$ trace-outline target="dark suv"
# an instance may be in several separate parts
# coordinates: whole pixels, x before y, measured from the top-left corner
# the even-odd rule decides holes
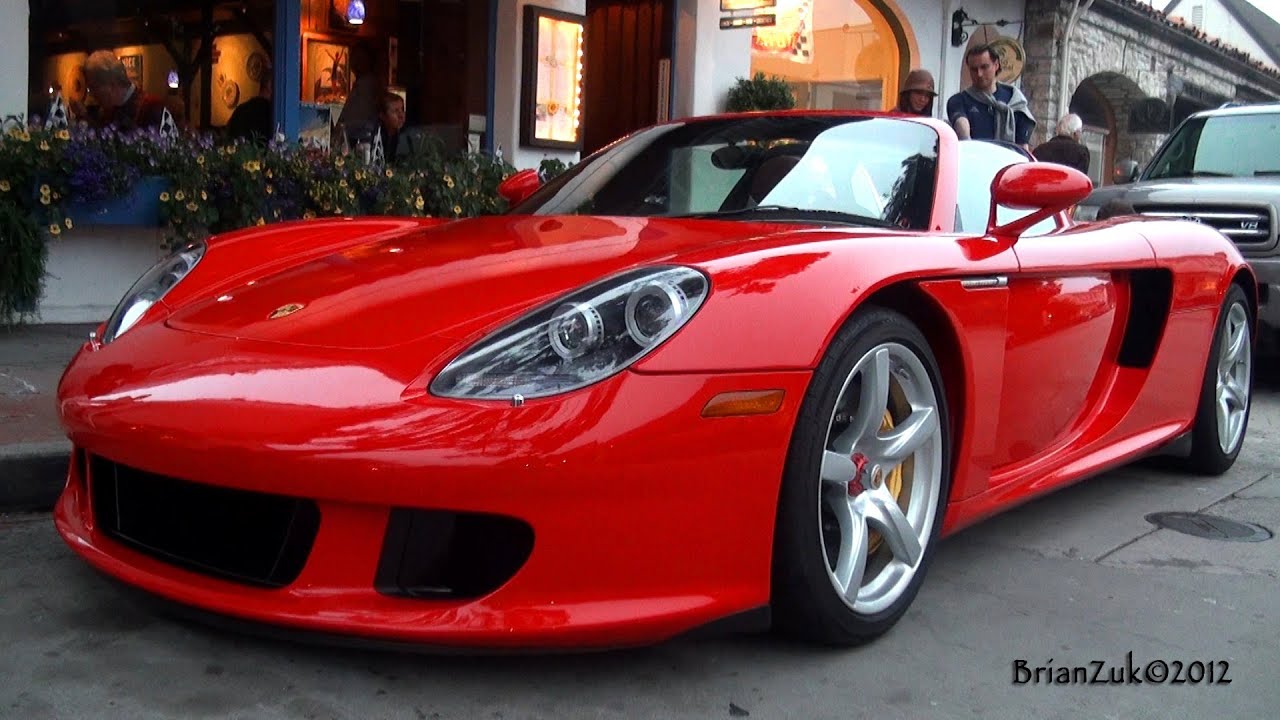
[[[1221,108],[1197,113],[1185,120],[1165,142],[1133,184],[1099,188],[1075,209],[1076,220],[1094,220],[1100,207],[1115,198],[1129,202],[1137,212],[1149,216],[1184,217],[1212,226],[1233,241],[1254,269],[1260,284],[1260,320],[1273,330],[1280,330],[1280,247],[1276,244],[1280,207],[1280,103]]]

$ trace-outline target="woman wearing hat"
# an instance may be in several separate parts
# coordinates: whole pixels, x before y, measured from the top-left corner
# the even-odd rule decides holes
[[[933,77],[929,71],[919,68],[910,71],[903,87],[899,94],[899,101],[893,111],[909,114],[929,117],[933,116],[933,108],[934,100],[937,95]]]

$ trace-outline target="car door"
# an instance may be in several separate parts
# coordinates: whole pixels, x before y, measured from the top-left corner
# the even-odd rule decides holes
[[[1119,227],[1060,227],[1061,221],[1054,216],[1032,227],[1013,245],[1019,267],[1007,276],[1009,298],[997,427],[993,444],[991,486],[1009,481],[1070,444],[1104,394],[1105,387],[1115,371],[1118,350],[1125,326],[1130,293],[1128,274],[1133,269],[1154,267],[1155,259],[1151,245],[1138,233]],[[1026,158],[1011,149],[989,145],[981,150],[962,142],[960,161],[967,177],[976,179],[959,196],[960,222],[967,226],[985,220],[990,207],[990,181],[999,169]],[[1005,223],[1028,212],[999,207],[996,222]]]

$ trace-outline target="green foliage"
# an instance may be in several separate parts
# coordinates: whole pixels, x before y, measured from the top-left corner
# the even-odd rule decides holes
[[[87,130],[49,130],[34,128],[13,130],[0,140],[0,292],[0,323],[12,322],[33,311],[39,298],[48,243],[80,220],[65,213],[123,196],[143,177],[162,177],[168,188],[160,192],[160,217],[171,245],[217,233],[277,221],[348,215],[430,216],[456,218],[500,213],[507,209],[496,188],[516,168],[489,155],[445,152],[440,144],[394,166],[372,167],[348,157],[289,144],[215,143],[211,136],[191,134],[166,139],[153,130],[127,134]]]
[[[41,228],[34,218],[15,203],[0,202],[0,288],[0,322],[8,324],[33,311],[40,296],[47,250]]]
[[[538,173],[540,178],[543,183],[547,182],[568,170],[573,164],[566,164],[564,161],[557,158],[544,158],[540,163]]]
[[[750,79],[739,77],[728,93],[726,108],[727,112],[741,112],[763,110],[782,110],[795,108],[795,99],[789,84],[780,77],[766,77],[762,72],[758,72]]]

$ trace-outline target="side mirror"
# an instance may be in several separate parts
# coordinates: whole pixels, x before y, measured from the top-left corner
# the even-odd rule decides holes
[[[1125,184],[1133,182],[1137,180],[1141,171],[1140,165],[1135,161],[1130,159],[1126,159],[1117,163],[1113,175],[1114,182],[1118,184]]]
[[[518,204],[536,191],[542,185],[537,169],[525,169],[514,174],[502,181],[497,188],[498,193],[512,205]]]
[[[992,182],[992,202],[988,224],[988,234],[996,236],[1017,237],[1029,228],[1042,220],[1067,209],[1089,196],[1093,188],[1092,181],[1083,173],[1067,166],[1051,163],[1031,162],[1011,165],[1001,170]],[[997,223],[997,209],[1001,205],[1017,210],[1033,210],[1029,214],[1003,225]]]

